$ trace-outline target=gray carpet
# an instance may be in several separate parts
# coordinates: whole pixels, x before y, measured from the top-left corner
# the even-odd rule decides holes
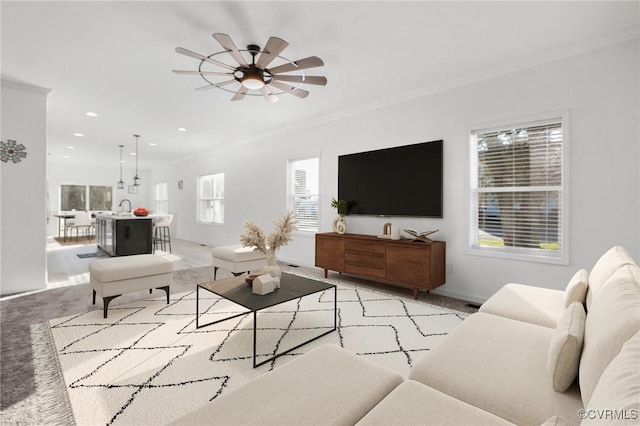
[[[2,389],[0,410],[3,410],[3,424],[14,424],[4,411],[11,408],[14,412],[20,410],[20,404],[32,404],[35,391],[33,362],[32,357],[31,325],[70,315],[88,312],[102,307],[102,302],[98,301],[96,305],[92,305],[92,292],[89,284],[78,285],[48,290],[0,301],[0,322],[2,326],[0,332],[0,385]],[[174,271],[174,284],[171,289],[172,294],[195,289],[197,283],[211,280],[213,275],[212,266]],[[390,286],[362,279],[341,275],[344,280],[367,288],[411,298],[412,290]],[[430,294],[421,294],[420,299],[435,305],[470,313],[476,310],[466,306],[466,302]],[[320,277],[323,272],[316,268],[300,268],[282,265],[283,270],[290,270]],[[137,300],[140,295],[133,293],[124,295],[113,301],[112,306]],[[232,276],[227,271],[218,270],[218,279]]]

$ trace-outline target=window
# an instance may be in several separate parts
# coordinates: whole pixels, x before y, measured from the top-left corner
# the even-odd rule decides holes
[[[204,223],[224,223],[224,173],[204,175],[198,178],[198,221]]]
[[[318,231],[318,225],[319,165],[319,157],[289,160],[287,175],[288,180],[287,189],[287,209],[295,214],[296,217],[297,229],[303,231]]]
[[[60,211],[69,211],[73,210],[84,211],[86,208],[86,185],[60,185],[61,193],[60,200],[61,204]]]
[[[565,171],[564,158],[565,143],[563,118],[554,119],[498,128],[472,131],[470,139],[471,157],[471,212],[470,235],[471,251],[508,257],[523,258],[552,262],[565,262],[567,250],[564,243],[564,197],[566,193],[563,176]]]
[[[112,186],[89,186],[89,211],[110,211],[112,208]]]
[[[70,211],[74,210],[81,211],[110,211],[112,208],[112,186],[106,186],[70,185],[60,185],[60,211]]]
[[[168,186],[167,182],[161,182],[155,184],[155,213],[162,214],[168,214]]]

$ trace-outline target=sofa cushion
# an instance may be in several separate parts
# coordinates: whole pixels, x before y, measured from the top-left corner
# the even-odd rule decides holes
[[[575,380],[578,374],[579,364],[583,344],[585,321],[585,313],[582,303],[578,302],[574,302],[565,312],[561,318],[554,332],[549,349],[547,364],[548,370],[551,377],[554,390],[561,392],[565,392]]]
[[[630,264],[635,264],[634,260],[625,248],[621,246],[614,246],[602,255],[590,271],[589,278],[589,284],[587,292],[586,303],[588,313],[591,306],[592,302],[595,295],[616,270],[623,266]]]
[[[587,416],[582,425],[591,425],[614,424],[616,420],[628,420],[630,424],[638,424],[640,420],[640,333],[636,333],[633,337],[624,344],[620,352],[607,367],[600,378],[587,407]],[[610,412],[615,409],[615,413]]]
[[[573,424],[574,424],[565,418],[560,416],[553,416],[550,418],[541,425],[539,426],[569,426]]]
[[[588,280],[589,274],[586,269],[581,269],[575,273],[569,282],[565,290],[565,294],[564,303],[567,308],[574,302],[579,302],[584,304],[586,300],[586,296],[588,288]]]
[[[566,309],[564,303],[565,291],[520,284],[511,283],[505,285],[497,292],[488,299],[480,308],[480,312],[487,313],[542,326],[551,328],[555,328],[560,318]]]
[[[233,390],[203,407],[183,416],[171,424],[180,425],[291,425],[354,424],[358,421],[397,386],[403,381],[402,376],[335,345],[325,344]]]
[[[636,265],[626,265],[616,271],[599,290],[587,314],[585,325],[584,345],[580,362],[579,375],[580,386],[584,405],[588,406],[592,394],[603,372],[616,355],[620,352],[622,345],[640,330],[640,268]]]
[[[471,315],[416,362],[410,373],[409,378],[423,383],[442,392],[516,424],[541,424],[554,415],[559,415],[578,422],[576,411],[583,407],[578,386],[574,383],[567,392],[561,393],[554,391],[547,369],[548,352],[554,329],[505,318],[481,312]]]
[[[395,425],[399,426],[428,424],[444,426],[475,425],[511,425],[513,424],[492,414],[442,393],[416,381],[408,380],[396,388],[367,414],[357,425],[361,426],[370,425],[391,426]]]

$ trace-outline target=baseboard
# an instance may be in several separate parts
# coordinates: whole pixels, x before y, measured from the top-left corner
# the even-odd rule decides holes
[[[433,289],[432,293],[444,296],[466,301],[473,302],[480,305],[484,303],[487,299],[483,297],[472,295],[465,294],[453,291],[449,291],[441,288],[438,288],[434,290]]]

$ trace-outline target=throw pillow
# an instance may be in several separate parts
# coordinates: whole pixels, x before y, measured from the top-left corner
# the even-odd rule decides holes
[[[553,385],[554,390],[558,392],[565,392],[571,385],[577,377],[583,344],[586,315],[582,303],[578,302],[574,302],[567,309],[559,321],[551,340],[548,355],[547,366]]]
[[[567,308],[574,302],[579,302],[584,304],[586,299],[588,284],[589,273],[586,269],[582,269],[577,271],[571,279],[568,284],[565,291],[565,307]]]
[[[640,407],[640,399],[639,395],[640,387],[640,332],[638,332],[623,345],[619,353],[610,363],[603,372],[592,395],[586,408],[589,412],[603,414],[587,417],[580,425],[600,425],[606,418],[604,413],[613,411],[608,407],[614,407],[617,413],[624,413],[630,424],[637,424]],[[625,424],[620,417],[620,424]],[[609,418],[612,424],[616,422]]]

